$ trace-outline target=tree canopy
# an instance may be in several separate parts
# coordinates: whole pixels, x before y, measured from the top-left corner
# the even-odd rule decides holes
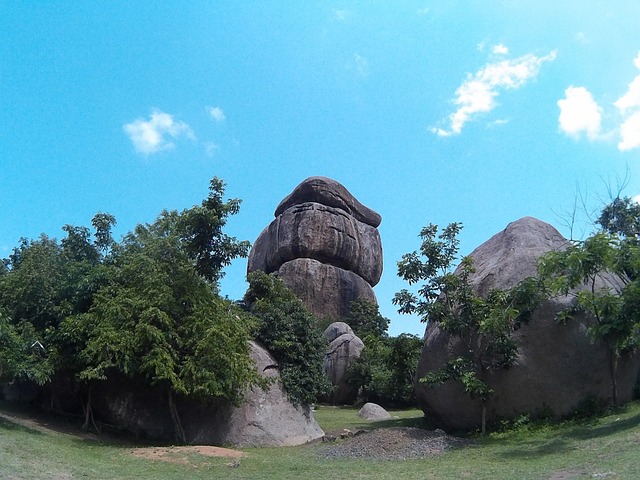
[[[167,393],[177,436],[184,439],[173,395],[223,399],[236,403],[241,400],[245,387],[255,382],[257,377],[249,352],[249,342],[255,321],[236,305],[218,296],[218,282],[223,274],[222,269],[235,258],[247,255],[249,243],[227,235],[223,230],[228,217],[238,212],[240,200],[224,200],[224,183],[215,177],[211,182],[208,197],[199,205],[183,211],[165,211],[151,224],[139,225],[120,242],[114,240],[110,231],[116,220],[111,214],[99,213],[92,220],[93,229],[64,225],[66,236],[60,242],[44,235],[35,241],[24,240],[3,263],[0,281],[0,376],[48,382],[54,375],[70,377],[86,395],[85,411],[88,421],[91,411],[91,385],[117,374],[135,378],[162,389]]]

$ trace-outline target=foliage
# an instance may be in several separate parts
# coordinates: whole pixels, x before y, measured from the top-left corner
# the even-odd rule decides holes
[[[598,232],[585,240],[573,242],[564,250],[550,252],[542,257],[539,262],[539,272],[551,295],[571,295],[574,300],[571,306],[558,314],[558,321],[566,323],[578,312],[586,312],[595,320],[587,329],[588,336],[606,346],[609,352],[609,364],[612,388],[612,400],[615,405],[618,397],[616,376],[619,358],[635,350],[640,344],[640,286],[639,271],[640,254],[634,241],[630,239],[622,239],[615,234]]]
[[[217,296],[217,281],[222,277],[222,268],[235,258],[247,254],[248,242],[241,242],[223,232],[228,216],[238,212],[240,200],[223,201],[224,183],[215,177],[211,182],[209,196],[199,205],[183,211],[164,211],[154,223],[138,226],[119,243],[114,241],[111,231],[116,219],[108,213],[98,213],[93,219],[94,234],[86,227],[64,225],[65,238],[60,242],[43,235],[33,242],[23,239],[9,258],[4,260],[0,272],[0,310],[7,313],[0,318],[0,353],[5,378],[33,378],[41,383],[56,375],[74,379],[87,395],[85,411],[90,418],[92,385],[116,373],[138,379],[166,390],[178,437],[183,437],[173,398],[174,394],[203,398],[219,398],[239,403],[245,387],[257,380],[257,375],[249,353],[249,342],[254,320],[235,305]]]
[[[474,270],[472,257],[463,257],[456,271],[452,271],[452,266],[457,257],[459,243],[457,236],[462,227],[460,223],[451,223],[438,234],[438,227],[432,224],[422,229],[420,236],[422,241],[419,252],[415,251],[404,255],[398,265],[399,275],[411,285],[420,282],[424,282],[418,290],[417,295],[405,289],[395,295],[393,301],[402,313],[417,313],[423,322],[435,322],[443,332],[459,338],[462,345],[457,356],[449,360],[444,366],[427,374],[419,381],[433,387],[451,380],[459,382],[469,396],[482,402],[482,428],[484,433],[486,404],[494,392],[486,382],[487,372],[511,367],[517,359],[517,345],[512,333],[528,321],[531,313],[541,299],[537,283],[534,279],[528,279],[509,291],[494,289],[484,298],[476,294],[470,280]]]
[[[249,241],[239,241],[223,232],[223,228],[226,224],[229,216],[237,214],[242,200],[236,199],[223,200],[225,184],[221,179],[215,177],[210,181],[209,195],[200,205],[184,211],[178,218],[176,227],[181,237],[182,247],[186,253],[195,263],[195,270],[215,287],[224,274],[222,269],[230,264],[233,259],[247,257],[250,245]]]
[[[245,295],[245,303],[250,306],[250,311],[258,320],[256,336],[272,354],[278,362],[283,385],[290,399],[297,404],[310,404],[329,391],[331,387],[323,370],[323,360],[327,344],[326,340],[318,326],[318,320],[307,310],[302,302],[284,284],[280,278],[257,271],[248,275],[249,287]]]
[[[602,230],[610,234],[614,234],[631,239],[636,239],[640,233],[640,204],[627,197],[620,198],[619,195],[609,204],[604,207],[600,215],[596,221],[597,224],[601,226]]]
[[[423,343],[421,339],[416,336],[408,334],[403,334],[397,337],[377,337],[367,336],[364,341],[365,346],[360,357],[349,369],[349,383],[358,389],[360,402],[373,402],[386,406],[409,406],[415,404],[414,385],[415,372]]]
[[[364,339],[370,336],[374,338],[381,338],[386,337],[390,320],[382,316],[377,305],[366,300],[367,299],[358,298],[349,303],[349,315],[342,320],[348,324],[359,338]]]

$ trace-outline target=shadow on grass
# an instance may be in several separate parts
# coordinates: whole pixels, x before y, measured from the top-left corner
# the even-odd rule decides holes
[[[1,417],[0,418],[0,430],[13,431],[18,431],[34,435],[44,435],[44,433],[34,429],[24,426]]]
[[[366,424],[369,429],[400,427],[411,427],[432,430],[435,428],[428,420],[425,416],[415,416],[417,417],[401,418],[395,418],[387,420],[377,421]]]
[[[605,424],[597,426],[591,426],[587,424],[577,425],[569,431],[568,431],[566,435],[577,440],[586,440],[604,437],[621,433],[624,431],[640,426],[640,413],[639,413],[625,419],[611,420]]]
[[[604,418],[570,422],[556,425],[553,430],[543,434],[545,438],[536,438],[537,433],[533,430],[530,436],[510,439],[495,439],[486,443],[495,445],[508,443],[514,446],[498,455],[507,458],[530,458],[534,456],[542,456],[556,454],[563,454],[576,448],[576,442],[601,439],[612,436],[619,435],[626,431],[640,426],[640,413],[636,413],[628,418],[623,418],[614,419],[614,416]],[[625,415],[622,410],[619,415]]]
[[[500,453],[499,456],[508,459],[524,459],[542,456],[564,454],[574,449],[570,442],[560,436],[552,439],[538,440],[520,441],[518,446],[509,449]]]

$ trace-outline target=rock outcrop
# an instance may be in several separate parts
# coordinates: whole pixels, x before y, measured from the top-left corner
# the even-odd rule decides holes
[[[276,361],[263,347],[251,341],[251,353],[258,371],[262,376],[271,378],[273,383],[266,389],[254,387],[247,393],[244,401],[239,407],[220,402],[210,405],[178,398],[176,402],[187,438],[187,443],[244,446],[289,446],[303,444],[322,438],[324,434],[308,406],[294,406],[288,399],[279,380],[279,370]],[[152,388],[140,388],[124,378],[119,382],[109,382],[108,390],[100,391],[94,409],[101,418],[126,430],[152,439],[165,440],[175,440],[166,395]]]
[[[350,404],[354,402],[358,393],[348,382],[348,368],[359,358],[364,347],[362,340],[354,334],[353,330],[345,322],[335,322],[325,329],[324,335],[330,343],[326,355],[325,353],[323,369],[334,387],[329,399],[331,403],[339,405],[344,404]]]
[[[585,315],[577,315],[565,325],[558,325],[554,318],[556,313],[570,305],[571,299],[565,296],[548,300],[535,311],[529,324],[516,331],[514,336],[519,345],[517,364],[509,369],[490,373],[488,383],[496,392],[487,405],[488,420],[516,418],[520,414],[543,412],[558,417],[570,414],[580,402],[590,397],[611,400],[611,382],[608,353],[606,347],[587,338],[586,329],[594,320]],[[530,217],[526,217],[511,224],[471,253],[476,271],[470,279],[477,292],[484,295],[493,288],[508,289],[525,278],[536,274],[537,259],[546,252],[565,248],[568,242],[550,225]],[[479,425],[481,417],[481,403],[470,400],[457,383],[448,382],[443,385],[430,388],[421,383],[416,383],[416,396],[424,411],[443,426],[455,428],[473,428]],[[426,330],[426,339],[417,370],[417,379],[441,366],[462,348],[456,339],[440,331],[436,324],[429,324]],[[635,381],[640,365],[637,358],[621,359],[617,376],[619,401],[624,402],[631,400]],[[614,284],[617,280],[609,275],[600,278],[601,286]]]
[[[287,286],[318,316],[336,320],[347,315],[350,302],[360,297],[377,304],[372,288],[379,282],[382,272],[382,247],[377,227],[382,219],[378,214],[360,203],[339,182],[323,177],[310,177],[297,186],[291,194],[284,199],[276,209],[275,218],[263,231],[253,245],[248,262],[248,272],[258,270],[279,275]]]

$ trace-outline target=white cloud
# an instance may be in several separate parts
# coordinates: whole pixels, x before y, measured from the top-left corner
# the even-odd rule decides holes
[[[623,118],[620,127],[620,140],[618,147],[620,151],[625,151],[640,147],[640,75],[637,75],[629,85],[627,92],[614,103],[618,109]],[[637,56],[633,61],[635,66],[640,69],[640,51]]]
[[[417,11],[418,15],[424,15],[428,14],[430,10],[429,7],[426,7],[422,8]]]
[[[586,88],[570,86],[565,91],[565,98],[558,101],[557,103],[560,109],[559,122],[560,130],[569,135],[575,138],[579,137],[581,133],[585,132],[589,139],[593,140],[599,137],[601,133],[602,110],[595,101],[592,95]]]
[[[618,145],[619,151],[627,151],[635,148],[640,147],[640,111],[638,111],[626,118],[620,127],[620,133],[621,139]]]
[[[502,44],[498,44],[494,46],[493,45],[492,52],[495,54],[502,54],[500,55],[508,54],[509,52],[508,48],[504,45]]]
[[[613,106],[617,108],[619,123],[611,126],[605,135],[601,125],[603,117],[603,109],[597,104],[592,95],[586,88],[570,86],[565,92],[565,98],[558,101],[558,105],[560,109],[559,124],[561,131],[577,138],[584,132],[590,140],[608,140],[615,137],[619,137],[618,150],[625,151],[640,148],[640,75],[637,75],[629,84],[626,92],[614,102]],[[636,67],[640,69],[640,51],[633,62]],[[605,115],[604,118],[615,118],[614,115]]]
[[[128,124],[125,124],[123,127],[137,151],[142,154],[149,155],[160,151],[174,148],[175,144],[170,140],[183,136],[192,139],[196,139],[189,125],[184,122],[176,122],[170,114],[157,110],[152,111],[149,121],[139,118]]]
[[[204,144],[205,154],[209,157],[213,156],[216,151],[217,151],[219,147],[218,145],[211,141],[206,141],[208,142],[204,142]]]
[[[640,74],[629,84],[628,91],[613,104],[619,109],[619,111],[623,115],[629,111],[640,107]]]
[[[345,21],[350,16],[350,12],[346,9],[336,9],[332,12],[334,13],[334,18],[339,21]]]
[[[488,64],[474,74],[468,74],[466,79],[455,92],[454,104],[459,108],[449,116],[449,129],[432,127],[432,132],[440,136],[448,136],[460,133],[464,125],[479,114],[488,112],[494,109],[497,105],[495,100],[503,90],[511,90],[520,88],[528,81],[537,76],[542,64],[554,60],[556,56],[556,51],[552,51],[548,55],[541,57],[529,54],[514,59]]]
[[[355,65],[356,70],[360,76],[367,76],[369,72],[369,64],[368,60],[364,57],[356,53],[353,58]]]
[[[587,36],[584,32],[578,32],[574,37],[577,42],[581,44],[585,45],[590,42]]]
[[[207,107],[207,111],[212,118],[218,122],[223,122],[226,118],[226,117],[222,109],[221,108],[216,106],[217,107]]]

